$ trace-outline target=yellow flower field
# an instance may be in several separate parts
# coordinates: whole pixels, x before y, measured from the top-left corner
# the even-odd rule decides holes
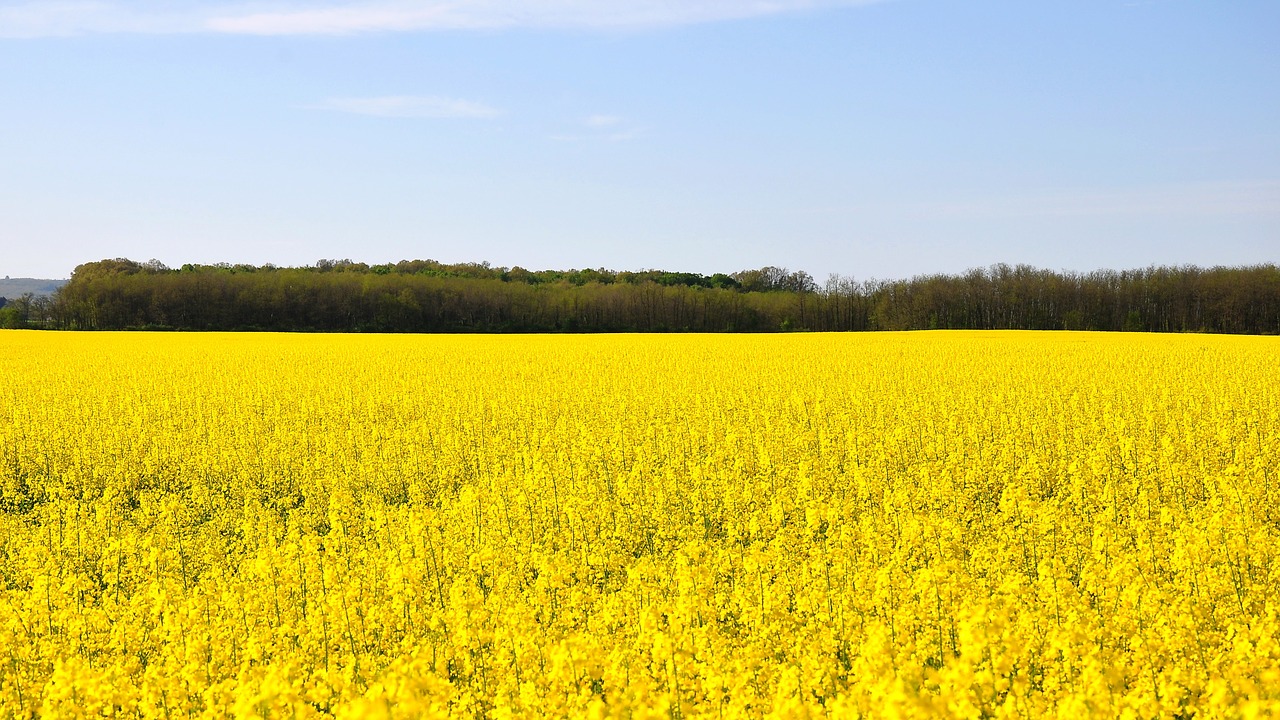
[[[739,336],[428,336],[3,332],[0,346],[0,717],[290,718],[415,717],[1263,717],[1280,715],[1280,338],[995,332]]]

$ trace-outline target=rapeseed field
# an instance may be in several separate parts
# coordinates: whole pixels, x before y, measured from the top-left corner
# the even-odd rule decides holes
[[[956,717],[1273,717],[1280,714],[1280,338],[1185,335],[976,332],[742,336],[418,336],[215,334],[71,334],[4,331],[0,345],[0,717],[244,718],[595,717],[653,718]]]

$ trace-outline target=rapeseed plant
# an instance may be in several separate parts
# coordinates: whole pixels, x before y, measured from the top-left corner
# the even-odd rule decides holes
[[[1018,332],[747,336],[424,336],[1,333],[0,348],[0,717],[386,717],[1254,717],[1280,714],[1280,350],[1274,338]]]

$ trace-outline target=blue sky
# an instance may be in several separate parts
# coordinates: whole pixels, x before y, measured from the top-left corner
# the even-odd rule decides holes
[[[1167,264],[1233,265],[1280,261],[1280,4],[1270,0],[883,1],[797,0],[455,0],[228,0],[0,0],[0,276],[67,277],[77,263],[112,257],[182,262],[309,264],[325,257],[376,263],[416,257],[545,268],[669,269],[710,273],[771,265],[864,278],[897,278],[1008,262],[1079,271]]]

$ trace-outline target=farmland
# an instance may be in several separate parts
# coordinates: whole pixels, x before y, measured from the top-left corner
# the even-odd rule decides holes
[[[4,332],[0,345],[0,717],[777,717],[1242,716],[1280,712],[1280,343],[1271,337],[1007,332],[751,335],[456,336]]]

